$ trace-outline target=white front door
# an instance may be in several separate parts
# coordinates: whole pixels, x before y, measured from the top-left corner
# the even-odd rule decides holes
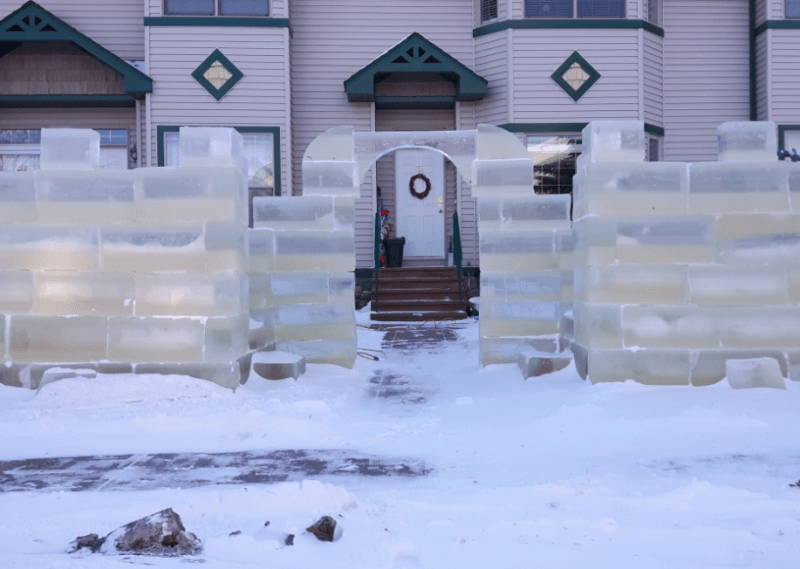
[[[395,151],[396,223],[395,236],[406,238],[404,249],[404,257],[445,257],[445,244],[444,189],[445,185],[444,158],[440,153],[431,150],[402,149]],[[414,196],[408,187],[413,177],[414,191],[418,194],[424,194],[430,181],[430,190],[424,198]]]

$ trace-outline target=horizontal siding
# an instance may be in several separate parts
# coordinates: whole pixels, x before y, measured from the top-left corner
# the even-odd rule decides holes
[[[509,121],[508,112],[509,82],[507,61],[508,55],[508,34],[504,32],[479,37],[475,39],[475,72],[488,81],[487,97],[475,105],[478,123],[495,124],[503,124]]]
[[[155,165],[157,147],[155,139],[156,127],[160,125],[197,126],[277,126],[281,128],[282,194],[287,192],[289,158],[286,79],[287,39],[288,30],[281,28],[235,28],[235,34],[227,27],[152,27],[150,31],[150,75],[154,82],[154,90],[151,97],[152,137],[152,158]],[[217,48],[245,75],[219,102],[210,95],[190,74],[212,53]]]
[[[749,45],[748,0],[668,0],[663,8],[666,32],[664,40],[664,64],[665,159],[672,161],[698,161],[717,160],[717,128],[722,122],[749,120]]]
[[[143,24],[144,8],[144,0],[109,1],[105,0],[37,0],[38,4],[86,36],[123,59],[144,61],[144,28]],[[25,2],[22,0],[0,0],[0,20],[19,8]]]
[[[756,68],[757,72],[756,81],[757,105],[757,120],[770,120],[769,116],[768,93],[768,39],[770,32],[759,35],[756,39]]]
[[[785,19],[785,4],[784,0],[766,0],[768,3],[768,10],[769,14],[768,19],[775,20],[780,20]]]
[[[780,124],[800,124],[800,30],[776,30],[761,35],[769,38],[771,50],[772,82],[772,100],[773,120]]]
[[[413,32],[419,33],[468,67],[474,68],[472,31],[474,18],[473,0],[418,0],[395,3],[361,0],[351,0],[343,4],[320,0],[293,0],[291,5],[292,27],[292,100],[294,193],[301,193],[301,167],[303,154],[310,142],[327,129],[339,125],[352,125],[358,131],[371,131],[371,105],[367,103],[348,103],[343,82]],[[372,213],[372,185],[371,178],[362,185],[362,198],[369,201]]]
[[[755,0],[755,13],[756,19],[755,23],[757,26],[765,22],[768,18],[768,12],[770,9],[770,0]]]
[[[644,100],[644,121],[657,126],[664,126],[664,96],[663,91],[664,85],[663,76],[664,72],[663,65],[663,38],[645,32],[643,36],[643,78]]]
[[[514,123],[542,122],[585,122],[602,119],[639,119],[638,30],[587,29],[583,30],[514,30],[513,37],[514,74],[513,81],[514,105],[513,113]],[[601,77],[577,103],[551,78],[552,74],[574,51],[578,52],[600,73]]]

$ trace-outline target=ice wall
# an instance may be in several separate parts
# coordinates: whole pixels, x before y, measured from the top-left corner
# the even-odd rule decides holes
[[[8,383],[12,375],[36,373],[54,365],[91,366],[107,371],[150,373],[180,373],[205,378],[233,388],[239,383],[238,359],[247,349],[248,314],[247,243],[247,191],[241,154],[242,138],[233,129],[181,128],[181,166],[177,168],[149,168],[120,171],[99,169],[99,136],[91,130],[60,129],[42,130],[41,171],[0,173],[0,337],[6,362],[2,380]]]
[[[632,379],[646,384],[677,385],[709,385],[726,377],[726,360],[769,358],[776,360],[784,377],[800,380],[800,167],[777,160],[776,124],[767,122],[724,123],[719,129],[719,161],[714,163],[644,163],[646,137],[641,122],[592,122],[583,132],[584,149],[574,182],[574,331],[572,347],[579,373],[594,382]]]

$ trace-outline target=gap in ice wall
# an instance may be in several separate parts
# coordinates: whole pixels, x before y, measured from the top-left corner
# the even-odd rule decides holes
[[[247,351],[248,312],[247,247],[247,195],[241,136],[231,128],[181,128],[179,168],[144,168],[133,170],[101,170],[99,164],[99,134],[89,129],[43,129],[41,143],[41,171],[0,173],[0,326],[5,366],[0,369],[1,383],[36,387],[47,367],[90,367],[102,372],[177,373],[201,377],[234,389],[239,380],[237,358]]]

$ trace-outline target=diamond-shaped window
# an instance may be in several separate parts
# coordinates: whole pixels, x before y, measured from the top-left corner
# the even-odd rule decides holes
[[[576,50],[550,77],[574,100],[578,101],[601,76]]]
[[[216,100],[220,100],[243,76],[243,73],[218,50],[215,50],[212,54],[201,63],[191,74]]]

